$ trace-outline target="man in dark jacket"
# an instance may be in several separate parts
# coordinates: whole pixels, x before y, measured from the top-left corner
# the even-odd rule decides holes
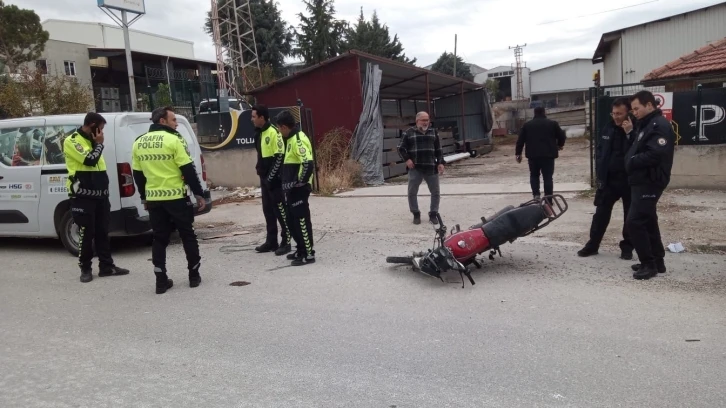
[[[618,200],[622,200],[624,214],[623,239],[620,243],[621,253],[621,258],[627,260],[632,259],[633,248],[625,222],[627,218],[631,199],[630,189],[625,168],[625,155],[631,145],[631,140],[622,127],[623,123],[628,121],[632,122],[635,117],[630,117],[630,101],[626,98],[618,98],[612,105],[611,120],[604,127],[596,143],[596,171],[597,187],[594,203],[596,210],[592,220],[589,242],[577,254],[582,257],[586,257],[598,254],[598,250],[611,218],[613,207]]]
[[[534,199],[540,199],[540,173],[543,179],[545,196],[553,195],[553,176],[556,158],[558,158],[558,151],[564,147],[566,135],[557,122],[546,118],[544,107],[536,107],[534,111],[534,118],[522,126],[516,145],[516,161],[521,164],[523,147],[525,151],[525,156],[528,160],[530,171],[530,182]]]
[[[640,91],[631,98],[633,113],[638,120],[635,130],[628,121],[623,126],[625,131],[629,133],[633,143],[626,155],[625,165],[631,190],[632,201],[626,223],[640,263],[633,266],[635,279],[648,279],[666,271],[664,262],[665,250],[659,229],[657,213],[657,203],[670,180],[674,156],[675,138],[671,125],[658,108],[654,95],[648,91]]]

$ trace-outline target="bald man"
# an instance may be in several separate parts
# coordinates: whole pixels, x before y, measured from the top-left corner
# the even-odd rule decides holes
[[[408,186],[408,196],[409,208],[413,216],[413,224],[420,224],[421,220],[417,197],[420,184],[425,181],[431,194],[429,221],[433,224],[438,224],[437,217],[439,209],[440,198],[439,175],[444,173],[444,161],[440,141],[436,130],[430,126],[430,119],[427,112],[419,112],[416,116],[416,126],[410,128],[404,132],[398,146],[398,152],[406,163],[409,181]]]

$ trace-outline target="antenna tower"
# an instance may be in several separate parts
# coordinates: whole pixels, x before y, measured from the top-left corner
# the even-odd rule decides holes
[[[514,49],[514,53],[516,62],[516,71],[517,81],[516,100],[521,100],[525,99],[524,94],[523,86],[522,69],[522,63],[521,58],[523,54],[522,48],[527,46],[525,45],[517,45],[514,47],[509,46],[509,49]]]
[[[217,63],[217,72],[221,96],[229,96],[241,99],[244,94],[257,87],[263,85],[254,32],[250,4],[250,0],[211,0],[213,31]],[[249,73],[247,68],[255,68]]]

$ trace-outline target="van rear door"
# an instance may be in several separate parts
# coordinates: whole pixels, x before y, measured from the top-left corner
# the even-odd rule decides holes
[[[31,118],[12,121],[12,125],[0,128],[0,233],[6,234],[11,233],[36,233],[40,231],[38,219],[41,193],[41,171],[45,130],[45,120],[40,118]]]

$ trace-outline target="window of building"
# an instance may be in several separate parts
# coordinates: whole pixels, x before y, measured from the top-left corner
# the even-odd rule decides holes
[[[68,76],[76,76],[76,69],[75,62],[73,61],[64,61],[64,65],[65,73]]]
[[[45,75],[46,74],[48,74],[48,67],[47,60],[43,59],[39,60],[36,60],[35,64],[36,66],[36,70],[40,72]]]

